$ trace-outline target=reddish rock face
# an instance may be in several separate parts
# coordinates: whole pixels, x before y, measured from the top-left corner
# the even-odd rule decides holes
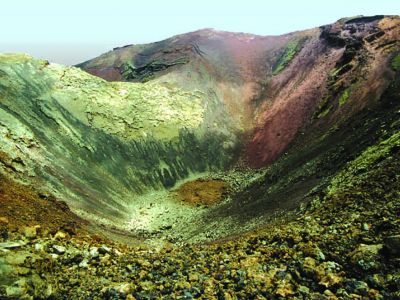
[[[88,73],[92,73],[90,74],[103,78],[107,78],[107,80],[114,81],[119,81],[123,80],[123,78],[118,70],[114,68],[107,68],[103,69],[93,69]]]
[[[217,99],[219,108],[233,125],[229,127],[232,133],[243,139],[242,158],[252,167],[263,167],[274,161],[286,152],[291,151],[293,145],[300,147],[311,139],[322,135],[335,125],[363,110],[372,109],[395,75],[389,63],[399,50],[398,41],[400,37],[400,17],[375,16],[340,20],[333,24],[310,30],[279,36],[259,36],[247,34],[223,32],[207,29],[176,36],[154,44],[125,46],[114,50],[78,66],[85,70],[108,80],[142,81],[157,80],[189,89],[198,89]],[[209,117],[210,128],[214,119],[219,116]]]

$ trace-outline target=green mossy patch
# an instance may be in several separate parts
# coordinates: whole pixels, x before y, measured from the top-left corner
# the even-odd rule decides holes
[[[363,178],[368,175],[369,171],[374,169],[374,165],[385,159],[390,159],[391,155],[399,151],[400,147],[400,133],[395,133],[389,138],[375,145],[368,148],[358,157],[354,160],[350,162],[344,170],[340,172],[332,179],[331,184],[328,190],[328,194],[334,194],[343,189],[348,189],[367,178]],[[364,174],[366,176],[361,176],[360,174]]]
[[[320,112],[317,116],[318,119],[322,118],[329,114],[330,111],[332,107],[330,106],[327,107],[327,108]]]
[[[274,66],[272,74],[277,75],[283,71],[284,69],[290,62],[301,49],[303,44],[304,44],[305,38],[296,38],[288,43],[284,49],[281,55]]]
[[[398,54],[392,59],[391,64],[392,69],[396,71],[400,70],[400,54]]]
[[[343,106],[348,101],[349,97],[349,89],[346,89],[341,95],[339,98],[338,103],[339,101],[339,107]]]
[[[332,99],[334,99],[331,95],[330,97],[326,97],[320,106],[319,110],[315,113],[314,118],[319,119],[323,118],[329,114],[332,111],[333,107],[337,107],[336,106],[332,104]],[[350,90],[351,89],[347,88],[341,94],[338,99],[339,108],[346,104],[350,96]]]
[[[353,67],[353,66],[350,62],[339,67],[337,67],[335,68],[330,71],[328,80],[331,85],[333,85],[340,76],[346,73],[352,69]]]

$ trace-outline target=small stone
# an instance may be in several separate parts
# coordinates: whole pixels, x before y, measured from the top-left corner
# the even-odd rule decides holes
[[[341,282],[343,279],[336,271],[340,269],[340,267],[337,263],[333,262],[325,262],[323,263],[317,267],[316,272],[317,279],[319,280],[319,284],[322,285],[327,288],[335,285]]]
[[[108,263],[106,262],[110,261],[111,256],[108,254],[104,255],[104,256],[100,258],[101,263]]]
[[[9,224],[9,221],[7,217],[0,217],[0,226],[5,226]]]
[[[298,287],[298,291],[302,294],[304,295],[308,295],[310,292],[309,288],[305,286],[301,285]]]
[[[227,300],[232,300],[233,299],[231,295],[227,292],[224,292],[224,299]]]
[[[349,294],[347,292],[344,288],[339,288],[336,292],[337,295],[339,296],[346,297],[346,299],[349,298]]]
[[[187,283],[189,282],[182,280],[184,281],[179,281],[176,283],[176,287],[180,290],[190,289],[191,285],[190,287],[190,283]]]
[[[89,264],[88,266],[88,261],[86,258],[84,259],[80,262],[78,266],[81,268],[85,268],[84,269],[88,268]]]
[[[194,273],[190,273],[188,276],[188,280],[191,282],[195,282],[199,280],[199,278],[198,274]]]
[[[61,255],[65,253],[66,249],[65,247],[58,245],[54,245],[53,248],[57,254]]]
[[[315,273],[316,265],[316,260],[310,257],[306,257],[304,260],[303,267],[303,271],[305,274],[306,275],[310,277]]]
[[[38,251],[39,252],[44,250],[44,248],[43,244],[39,243],[37,243],[34,245],[35,251]]]
[[[25,243],[21,241],[16,241],[18,242],[6,242],[0,243],[0,248],[11,249],[16,249],[21,247],[25,245],[27,243]]]
[[[99,256],[99,252],[97,247],[91,247],[89,253],[90,257],[93,258],[97,258]]]
[[[363,223],[362,228],[364,231],[369,231],[370,227],[367,223]]]
[[[368,293],[368,297],[371,299],[383,299],[383,298],[380,294],[378,290],[374,289],[369,289]]]
[[[38,225],[34,226],[24,227],[23,232],[24,236],[28,238],[28,239],[32,239],[36,237],[37,235],[37,231],[40,227],[40,225]]]
[[[104,245],[102,245],[98,250],[99,253],[101,254],[105,254],[110,252],[111,250],[110,248]]]
[[[66,237],[66,234],[62,231],[58,231],[54,236],[55,239],[60,239],[58,240],[63,239],[67,238]]]
[[[362,281],[356,281],[354,284],[354,292],[358,294],[364,295],[364,296],[368,294],[369,289],[368,284]]]
[[[146,291],[150,291],[153,290],[154,286],[154,284],[150,281],[143,281],[139,283],[140,286],[142,290]]]
[[[325,260],[325,256],[323,252],[318,248],[315,251],[315,255],[316,259],[320,261],[324,261]]]
[[[83,253],[77,249],[72,247],[67,249],[66,253],[68,256],[71,262],[77,264],[81,262],[84,258]]]
[[[283,280],[279,282],[276,290],[275,293],[276,294],[282,297],[287,297],[294,294],[294,289],[293,285],[289,282],[285,280]]]
[[[330,297],[335,296],[332,291],[331,291],[328,289],[327,288],[324,292],[324,295]]]
[[[112,287],[116,290],[121,294],[130,294],[133,290],[133,285],[130,283],[122,283]]]

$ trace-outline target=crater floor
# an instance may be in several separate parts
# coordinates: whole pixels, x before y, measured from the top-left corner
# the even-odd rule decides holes
[[[254,178],[254,171],[243,172],[231,171],[211,174],[200,174],[177,183],[174,187],[168,190],[154,191],[134,198],[127,211],[128,219],[119,229],[126,231],[154,246],[161,246],[166,242],[177,244],[208,242],[231,235],[240,233],[256,225],[257,219],[245,226],[239,226],[227,216],[222,215],[218,216],[215,212],[224,205],[230,205],[233,195],[242,189],[246,183],[245,177]],[[106,226],[116,226],[112,222]],[[238,179],[239,175],[242,182]]]

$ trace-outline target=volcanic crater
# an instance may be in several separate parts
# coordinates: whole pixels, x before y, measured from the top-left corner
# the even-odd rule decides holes
[[[333,24],[279,36],[262,36],[205,29],[180,35],[155,43],[120,47],[76,66],[62,66],[21,54],[0,54],[0,216],[2,261],[0,275],[8,278],[0,290],[0,295],[17,298],[28,295],[34,298],[119,299],[263,299],[295,297],[305,299],[359,299],[363,297],[395,299],[400,289],[398,285],[399,202],[400,20],[398,16],[342,18]],[[77,282],[77,275],[89,278],[87,282]],[[382,279],[378,270],[391,275]],[[342,233],[343,241],[335,241]]]

